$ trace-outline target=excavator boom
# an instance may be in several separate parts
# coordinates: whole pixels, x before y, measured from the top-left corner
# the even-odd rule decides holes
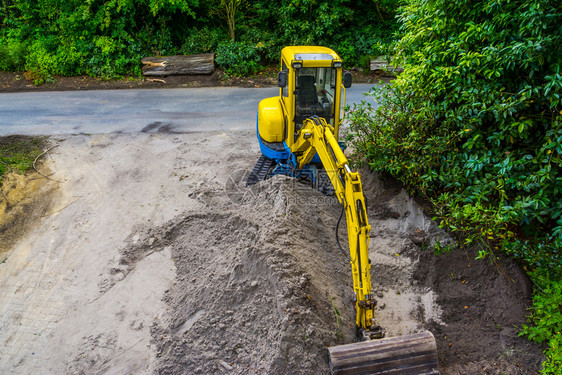
[[[376,301],[371,295],[371,280],[370,276],[371,262],[368,255],[369,233],[371,228],[368,221],[362,186],[359,174],[350,170],[348,162],[333,133],[333,128],[322,118],[314,116],[305,120],[294,145],[297,168],[304,168],[311,160],[314,155],[318,154],[333,186],[337,197],[346,213],[349,247],[349,259],[352,269],[356,316],[356,328],[358,336],[363,342],[329,348],[331,370],[333,374],[372,374],[376,373],[401,374],[438,374],[437,354],[435,340],[431,332],[423,332],[418,334],[384,339],[385,331],[378,325],[374,316]]]
[[[302,168],[309,163],[313,156],[317,153],[334,188],[335,194],[345,210],[350,251],[349,258],[352,270],[355,297],[356,319],[356,326],[361,333],[372,338],[379,338],[384,334],[374,320],[374,309],[377,303],[371,296],[371,283],[370,274],[371,264],[368,254],[369,233],[371,228],[368,221],[361,182],[359,174],[350,170],[348,162],[333,133],[333,128],[322,118],[315,116],[306,120],[295,143],[295,153],[301,155],[297,157],[297,168]]]

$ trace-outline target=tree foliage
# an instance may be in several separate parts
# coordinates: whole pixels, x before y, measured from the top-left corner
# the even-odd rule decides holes
[[[241,7],[243,0],[221,0],[218,7],[211,11],[212,14],[217,14],[221,18],[225,20],[227,24],[228,33],[230,40],[235,41],[235,27],[240,7]]]
[[[110,76],[114,74],[123,74],[138,69],[141,51],[164,52],[172,47],[173,42],[170,28],[165,25],[172,20],[177,21],[195,17],[194,8],[198,4],[198,0],[94,0],[85,1],[73,0],[68,1],[54,0],[31,1],[27,0],[3,0],[2,25],[1,39],[4,53],[17,53],[17,59],[5,60],[10,62],[0,67],[2,69],[19,69],[24,68],[40,79],[51,74],[73,75],[85,73],[100,76]]]
[[[122,74],[140,74],[140,58],[151,55],[226,51],[227,56],[217,56],[217,60],[230,62],[225,68],[237,74],[246,74],[265,64],[277,61],[282,46],[293,44],[317,44],[330,46],[342,54],[349,65],[357,64],[362,57],[374,53],[374,46],[392,39],[397,23],[395,15],[399,0],[356,1],[346,0],[283,0],[276,2],[261,0],[254,1],[228,0],[28,0],[0,0],[0,70],[26,70],[28,77],[40,82],[55,74],[65,75],[86,74],[109,77]],[[252,55],[253,66],[248,69],[242,65],[231,64],[236,51]]]
[[[454,0],[411,0],[401,13],[404,35],[396,45],[397,57],[404,69],[393,85],[384,87],[371,94],[384,104],[377,109],[365,105],[356,109],[352,117],[352,138],[359,153],[367,157],[372,167],[397,177],[411,190],[432,199],[436,215],[442,225],[457,233],[463,244],[481,243],[480,258],[501,250],[525,262],[530,269],[542,270],[559,286],[562,269],[562,106],[560,99],[562,88],[560,69],[562,62],[562,10],[559,0]],[[542,324],[543,337],[558,337],[556,345],[560,344],[560,333]],[[560,289],[552,287],[559,295],[549,297],[561,301]]]

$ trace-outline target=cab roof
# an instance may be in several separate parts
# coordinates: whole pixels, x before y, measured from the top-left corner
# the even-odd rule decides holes
[[[319,61],[328,62],[331,64],[332,61],[342,61],[340,57],[331,49],[326,47],[316,46],[289,46],[283,48],[281,52],[282,58],[290,64],[293,61],[303,61],[307,66],[306,62],[310,61]]]

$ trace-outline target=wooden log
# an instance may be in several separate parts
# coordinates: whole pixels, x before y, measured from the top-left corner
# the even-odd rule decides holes
[[[399,73],[403,71],[403,67],[395,67],[391,65],[392,58],[390,58],[390,61],[382,55],[370,60],[370,70],[373,71],[387,71],[393,73]]]
[[[214,58],[214,54],[210,53],[205,54],[189,55],[182,55],[158,57],[147,57],[142,59],[141,61],[143,65],[142,71],[145,76],[155,76],[160,77],[174,75],[200,75],[211,74],[215,71]]]
[[[330,368],[333,375],[372,374],[400,374],[404,375],[439,374],[437,352],[435,339],[431,333],[426,331],[418,334],[361,342],[337,346],[328,348],[330,359]]]
[[[382,70],[387,68],[389,63],[386,58],[382,57],[384,56],[380,56],[370,60],[370,69],[371,71]]]

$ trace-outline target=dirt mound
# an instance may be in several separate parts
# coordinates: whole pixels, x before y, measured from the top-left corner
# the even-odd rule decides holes
[[[133,267],[137,259],[155,251],[170,249],[176,268],[176,279],[164,298],[167,310],[162,319],[154,322],[152,329],[153,340],[157,347],[157,369],[160,374],[199,373],[323,374],[329,372],[326,347],[354,341],[354,314],[351,302],[352,290],[350,269],[335,242],[334,230],[340,207],[336,199],[327,197],[293,180],[279,176],[243,192],[244,197],[214,193],[204,195],[206,209],[186,213],[160,228],[150,230],[132,246],[124,250],[122,264]],[[455,374],[502,371],[509,374],[527,373],[538,369],[542,358],[539,348],[516,336],[516,326],[524,322],[524,308],[530,296],[525,276],[512,262],[502,258],[502,273],[486,261],[474,261],[475,254],[458,251],[449,255],[435,256],[432,251],[422,250],[436,241],[451,243],[452,239],[425,216],[414,200],[398,187],[385,187],[374,174],[364,174],[364,182],[368,185],[369,213],[372,228],[370,250],[372,262],[373,290],[378,299],[377,318],[390,337],[409,334],[428,329],[434,333],[438,343],[441,371],[446,374]]]
[[[199,373],[325,374],[329,371],[326,347],[354,341],[354,319],[350,268],[335,244],[334,228],[341,208],[337,201],[291,179],[279,176],[251,188],[231,194],[208,192],[200,197],[206,204],[205,208],[186,212],[162,227],[145,230],[141,239],[137,230],[132,245],[124,249],[121,264],[114,272],[120,280],[142,258],[154,252],[170,250],[176,266],[176,279],[164,298],[167,309],[162,318],[154,321],[151,332],[157,351],[157,369],[160,374]],[[377,318],[390,337],[409,334],[428,329],[434,333],[438,343],[441,371],[445,374],[457,374],[502,371],[509,374],[529,373],[539,368],[542,357],[539,348],[516,336],[516,326],[524,322],[524,309],[530,295],[526,279],[515,264],[503,258],[501,272],[486,261],[474,261],[475,254],[458,251],[448,255],[437,256],[424,248],[438,241],[451,244],[452,239],[425,216],[416,202],[397,186],[384,187],[375,174],[364,173],[372,230],[370,248],[374,292],[378,298]]]
[[[329,370],[326,347],[351,340],[353,316],[350,304],[343,306],[345,300],[351,301],[350,276],[343,257],[336,249],[333,232],[339,209],[335,198],[327,199],[318,192],[298,184],[302,188],[294,190],[295,182],[289,178],[278,177],[259,185],[253,190],[256,200],[245,205],[234,205],[222,195],[205,197],[210,203],[206,209],[187,213],[155,231],[150,231],[134,245],[124,250],[121,264],[133,267],[136,261],[147,254],[169,247],[176,266],[176,279],[164,298],[168,308],[164,318],[155,322],[151,332],[158,349],[158,367],[161,374],[195,373],[199,374],[234,373],[325,373]],[[325,206],[313,206],[308,203],[323,201]]]

